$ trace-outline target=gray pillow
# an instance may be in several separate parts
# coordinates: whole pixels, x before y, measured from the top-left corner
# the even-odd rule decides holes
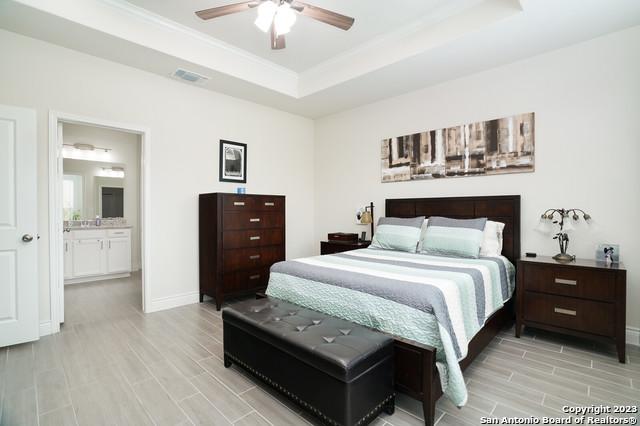
[[[472,258],[478,258],[483,239],[483,232],[488,218],[468,219],[455,219],[440,217],[430,217],[427,225],[427,229],[422,244],[422,252],[426,254]]]
[[[383,217],[379,219],[375,235],[372,240],[371,247],[384,249],[410,252],[415,253],[417,249],[418,242],[420,241],[421,227],[424,221],[424,216],[413,218],[405,218]]]

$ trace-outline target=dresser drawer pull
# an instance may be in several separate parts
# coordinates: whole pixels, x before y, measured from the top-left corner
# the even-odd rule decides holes
[[[251,260],[255,260],[260,259],[261,256],[258,254],[254,255],[249,256],[250,261]]]
[[[252,222],[259,222],[262,220],[259,218],[250,218],[249,221]]]
[[[558,284],[568,285],[575,286],[577,285],[577,280],[569,280],[567,279],[555,278],[555,283]]]
[[[245,202],[234,202],[233,205],[236,206],[245,206]]]
[[[252,275],[248,278],[251,280],[255,280],[260,278],[260,275],[258,274],[254,275]]]
[[[259,240],[262,238],[259,236],[251,236],[249,239],[252,241]]]
[[[566,309],[562,308],[555,307],[554,310],[555,313],[566,315],[575,316],[577,315],[577,311],[573,310]]]
[[[275,203],[273,202],[265,202],[264,205],[270,207],[275,206]]]

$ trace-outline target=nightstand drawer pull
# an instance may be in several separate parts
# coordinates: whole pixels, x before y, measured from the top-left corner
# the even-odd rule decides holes
[[[255,280],[260,278],[260,274],[255,274],[257,275],[252,275],[248,278],[251,280]]]
[[[260,259],[261,256],[258,253],[257,255],[253,255],[249,256],[250,261],[251,260],[255,260]]]
[[[249,221],[252,222],[260,222],[260,218],[250,218]]]
[[[234,202],[233,205],[236,206],[245,206],[245,202]]]
[[[555,283],[558,284],[568,285],[575,286],[577,285],[577,280],[569,280],[567,279],[555,278]]]
[[[273,202],[265,202],[264,205],[270,207],[275,206],[275,203]]]
[[[577,311],[573,310],[566,309],[562,308],[555,307],[554,310],[555,313],[566,315],[575,316],[577,315]]]
[[[249,239],[252,241],[259,240],[262,238],[259,236],[251,236]]]

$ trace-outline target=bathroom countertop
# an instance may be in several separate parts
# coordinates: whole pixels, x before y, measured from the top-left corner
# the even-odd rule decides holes
[[[72,231],[83,230],[90,230],[111,229],[128,229],[132,228],[132,225],[106,225],[96,226],[92,225],[90,226],[83,226],[85,227],[78,226],[74,226],[65,228],[63,229],[68,229]]]

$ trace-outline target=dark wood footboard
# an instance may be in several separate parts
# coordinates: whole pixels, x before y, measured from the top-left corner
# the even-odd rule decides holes
[[[435,405],[437,401],[443,394],[440,382],[440,378],[435,364],[436,358],[436,349],[430,346],[394,336],[395,342],[395,386],[398,391],[422,402],[423,412],[426,426],[432,426],[435,421]],[[513,323],[514,319],[513,310],[513,303],[511,299],[504,307],[494,313],[475,337],[471,340],[469,344],[467,357],[460,361],[460,366],[463,372],[501,330]]]

